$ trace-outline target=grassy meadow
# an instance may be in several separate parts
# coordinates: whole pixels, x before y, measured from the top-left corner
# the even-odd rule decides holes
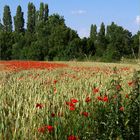
[[[140,79],[139,66],[135,64],[96,63],[94,62],[60,62],[67,64],[63,67],[52,67],[48,69],[42,68],[43,69],[36,68],[26,69],[18,69],[18,65],[13,69],[6,69],[6,64],[1,64],[0,77],[0,139],[3,140],[130,140],[137,140],[139,137],[138,129],[139,125]],[[55,62],[59,64],[59,62]],[[21,67],[20,63],[19,67]]]

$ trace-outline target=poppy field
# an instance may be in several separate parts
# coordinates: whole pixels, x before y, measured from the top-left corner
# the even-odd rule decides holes
[[[140,108],[139,110],[140,96],[140,73],[138,65],[116,64],[99,63],[89,62],[46,62],[24,61],[0,61],[0,115],[0,139],[3,140],[139,140],[139,116]]]

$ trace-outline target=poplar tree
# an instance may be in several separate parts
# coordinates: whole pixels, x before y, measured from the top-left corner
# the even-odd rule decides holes
[[[91,26],[90,33],[90,37],[95,43],[97,36],[97,26],[92,24]]]
[[[16,16],[14,17],[14,21],[15,31],[19,33],[24,32],[24,21],[22,9],[20,5],[17,7]]]
[[[100,28],[100,30],[98,34],[97,41],[96,52],[98,57],[99,56],[100,57],[101,55],[102,57],[106,49],[106,44],[107,46],[106,41],[105,30],[105,26],[103,22],[102,21]]]
[[[44,11],[44,21],[46,22],[48,20],[49,12],[48,4],[45,4]]]
[[[101,39],[105,37],[105,26],[103,22],[101,24],[100,30],[98,35],[99,39]]]
[[[4,31],[8,32],[12,32],[12,21],[10,7],[7,5],[5,5],[4,10],[3,17],[3,21]]]
[[[34,5],[32,4],[34,3],[29,3],[28,6],[28,14],[27,27],[27,31],[31,33],[33,33],[35,31],[35,27],[36,15],[36,9]]]
[[[44,3],[40,3],[39,18],[39,21],[44,21]]]

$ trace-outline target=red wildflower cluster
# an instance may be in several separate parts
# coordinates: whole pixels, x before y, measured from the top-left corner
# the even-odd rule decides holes
[[[99,96],[98,95],[97,99],[104,102],[108,102],[108,97],[106,96],[103,97]]]
[[[50,125],[46,126],[45,126],[48,131],[51,132],[54,130],[54,127]]]
[[[37,103],[36,106],[36,108],[42,109],[43,108],[43,104],[39,103]]]
[[[66,105],[68,105],[70,110],[73,111],[75,110],[75,103],[79,102],[78,101],[77,99],[71,99],[70,102],[66,102]]]
[[[74,111],[75,109],[75,104],[71,102],[66,102],[66,106],[67,104],[69,106],[69,110]]]
[[[55,117],[55,113],[51,113],[51,117]]]
[[[98,96],[97,99],[102,101],[102,97],[100,96]]]
[[[79,101],[76,99],[71,99],[72,104],[73,103],[77,103]]]
[[[85,99],[85,103],[86,101],[87,103],[91,101],[91,99],[92,98],[88,97]]]
[[[66,106],[67,105],[71,107],[75,107],[75,104],[71,102],[66,102]]]
[[[108,97],[106,96],[104,96],[103,99],[104,102],[108,102]]]
[[[93,88],[93,93],[95,93],[95,94],[99,92],[99,88]]]
[[[67,64],[53,63],[44,62],[34,61],[1,61],[0,63],[5,65],[6,67],[6,69],[11,70],[21,70],[36,69],[52,69],[61,67],[65,67],[69,66]]]
[[[57,82],[57,80],[54,80],[53,83],[56,84]]]
[[[86,117],[90,116],[89,115],[89,113],[87,112],[82,112],[82,115]]]
[[[74,111],[75,109],[75,107],[71,107],[70,105],[69,110]]]
[[[45,126],[38,128],[38,132],[42,133],[46,133],[45,132],[47,129],[49,133],[52,132],[53,132],[54,128],[53,126],[49,125],[47,126]]]

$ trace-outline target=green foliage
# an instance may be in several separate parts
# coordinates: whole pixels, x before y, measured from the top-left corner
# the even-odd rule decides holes
[[[97,38],[97,26],[92,24],[91,26],[90,33],[90,38],[95,42]]]
[[[0,60],[10,60],[11,58],[12,46],[14,42],[13,35],[11,32],[0,32]]]
[[[44,21],[46,22],[48,19],[49,15],[49,11],[48,4],[45,4],[44,11]]]
[[[94,40],[93,40],[89,38],[87,41],[87,55],[92,55],[92,57],[95,53],[95,49]]]
[[[113,61],[114,62],[120,60],[120,56],[121,57],[119,50],[118,52],[117,50],[114,46],[113,44],[109,44],[107,47],[107,48],[104,54],[103,55],[102,61],[108,62],[112,62]]]
[[[22,54],[23,49],[26,41],[24,36],[21,32],[20,34],[16,32],[15,31],[13,35],[14,37],[14,42],[15,42],[12,46],[12,59],[16,59],[15,60],[19,59],[23,59]]]
[[[43,21],[44,19],[44,3],[40,3],[39,18],[39,21]]]
[[[105,27],[104,23],[102,23],[100,29],[100,30],[97,37],[96,50],[96,55],[100,57],[102,57],[105,51],[106,51],[106,47],[107,43],[106,42],[105,31]]]
[[[31,33],[34,33],[35,29],[36,13],[36,9],[34,5],[32,4],[34,3],[29,3],[28,6],[28,16],[27,27],[27,31]]]
[[[135,34],[132,38],[132,43],[133,41],[132,45],[131,49],[132,48],[133,55],[134,59],[135,57],[138,58],[139,47],[139,43],[140,31],[138,31],[137,34]]]
[[[124,30],[121,26],[117,26],[114,22],[109,26],[107,26],[107,30],[106,37],[108,43],[106,52],[104,55],[104,57],[109,58],[109,61],[112,57],[113,60],[120,60],[122,56],[123,57],[127,56],[131,54],[132,54],[131,51],[131,42],[132,44],[131,36],[132,36],[130,32],[128,30]]]
[[[12,32],[12,20],[10,8],[7,4],[4,8],[3,19],[3,21],[4,31],[8,32]]]
[[[67,58],[67,60],[73,60],[79,57],[82,57],[82,50],[79,46],[81,45],[81,42],[79,38],[77,38],[73,40],[69,42],[69,43],[66,49],[65,54]]]
[[[22,9],[20,5],[17,7],[16,17],[15,15],[14,19],[15,31],[18,33],[24,32],[24,21]]]
[[[131,98],[129,99],[131,99],[130,103],[128,107],[129,107],[129,120],[128,124],[129,130],[128,128],[129,132],[128,134],[127,134],[129,138],[130,139],[134,140],[139,139],[139,135],[140,127],[139,128],[140,122],[139,123],[140,119],[140,113],[139,115],[140,111],[140,71],[135,71],[133,79],[134,81],[133,89],[131,93]]]
[[[21,6],[17,7],[16,15],[14,17],[14,26],[16,31],[12,32],[12,22],[10,8],[7,4],[4,8],[3,17],[3,23],[0,23],[0,29],[1,35],[3,34],[5,35],[0,37],[2,39],[7,38],[6,32],[11,32],[9,36],[10,46],[5,40],[1,41],[0,47],[1,51],[5,51],[6,52],[1,52],[3,55],[1,55],[1,59],[21,59],[44,60],[70,60],[77,59],[75,60],[91,59],[105,61],[109,62],[116,61],[120,61],[122,57],[125,58],[138,58],[139,44],[139,31],[136,35],[132,36],[131,32],[130,32],[122,27],[115,24],[114,22],[106,28],[102,21],[99,32],[97,32],[97,26],[92,24],[90,30],[90,34],[89,39],[85,37],[81,39],[78,35],[76,31],[71,29],[71,28],[66,26],[64,17],[57,14],[53,14],[49,16],[49,9],[48,4],[41,2],[40,7],[37,11],[34,3],[28,2],[27,25],[27,29],[24,29],[24,21],[23,14]],[[9,54],[8,58],[4,55],[8,50],[7,54]],[[4,47],[4,44],[7,49],[3,49]],[[9,49],[7,48],[9,45]]]

